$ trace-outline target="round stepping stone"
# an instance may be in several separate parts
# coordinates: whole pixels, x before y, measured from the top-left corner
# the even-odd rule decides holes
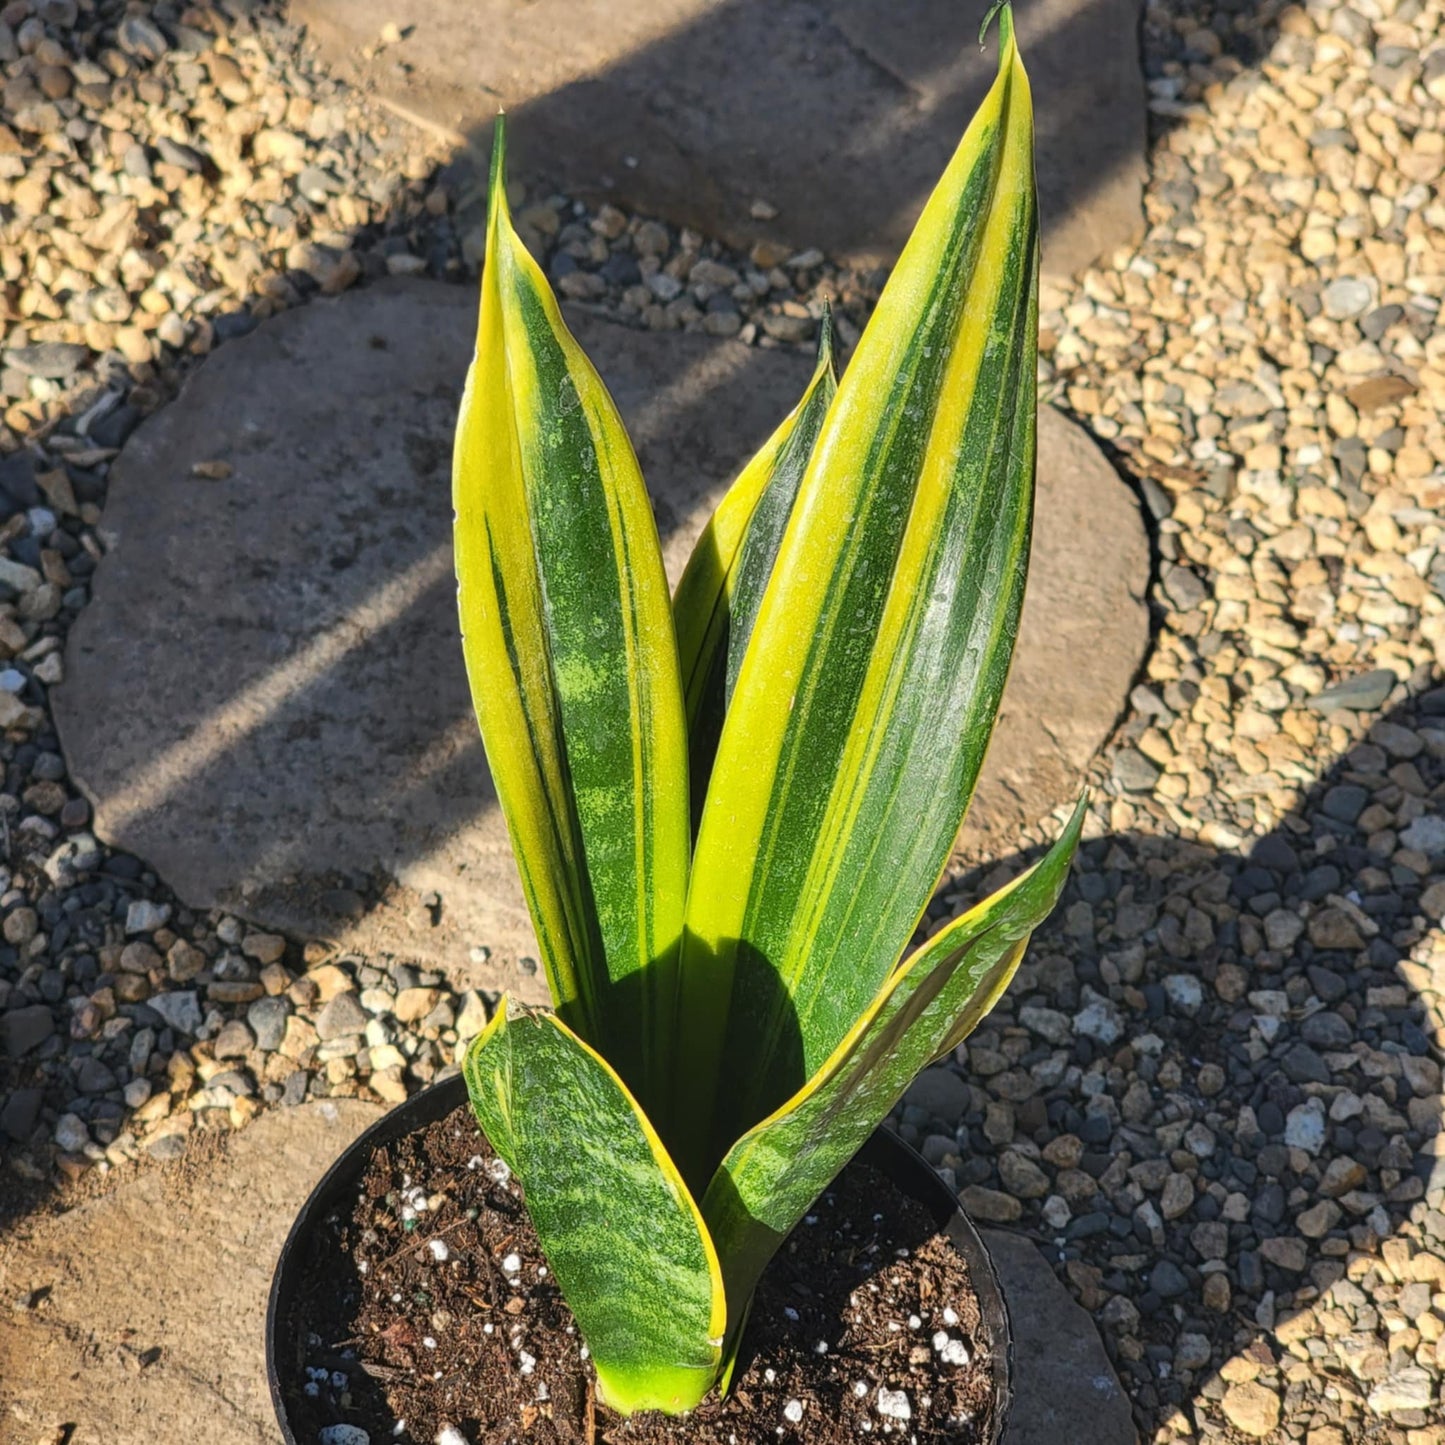
[[[207,359],[177,399],[138,428],[115,466],[103,525],[108,553],[97,571],[93,601],[71,632],[66,677],[53,702],[71,772],[91,799],[100,836],[148,861],[191,907],[226,907],[261,926],[445,967],[455,982],[545,999],[529,922],[471,710],[458,637],[451,547],[450,438],[475,331],[473,290],[400,278],[281,315]],[[1146,644],[1147,545],[1133,498],[1077,427],[1046,410],[1042,413],[1035,563],[1019,651],[969,832],[975,849],[1012,851],[1018,827],[1075,796],[1083,768],[1115,722]],[[669,574],[674,580],[728,480],[794,402],[812,369],[807,358],[698,335],[643,333],[577,313],[569,319],[622,409],[653,491]]]
[[[563,0],[529,7],[512,0],[297,0],[291,9],[332,69],[357,79],[402,117],[438,132],[485,166],[491,123],[500,105],[510,113],[514,170],[574,195],[609,200],[746,247],[759,240],[793,253],[814,246],[858,266],[894,260],[997,70],[996,35],[981,51],[976,32],[984,8],[943,0],[776,0],[724,4],[714,0],[651,0],[646,6]],[[1067,276],[1141,235],[1147,96],[1138,58],[1138,0],[1025,0],[1017,10],[1018,36],[1033,87],[1045,271]],[[376,45],[388,23],[403,33],[399,44]]]

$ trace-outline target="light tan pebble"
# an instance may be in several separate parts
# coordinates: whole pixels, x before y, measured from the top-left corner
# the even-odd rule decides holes
[[[233,1129],[238,1130],[244,1127],[260,1112],[261,1106],[259,1101],[253,1097],[245,1096],[234,1099],[229,1109],[229,1120]]]
[[[265,932],[254,932],[246,934],[241,945],[243,954],[264,966],[276,964],[285,956],[286,940],[282,935]],[[229,475],[229,469],[225,475]]]
[[[354,990],[355,982],[349,973],[338,965],[323,963],[308,969],[301,982],[306,982],[314,989],[316,999],[323,1004],[327,1003],[339,993]]]
[[[393,1008],[394,1014],[400,1023],[415,1023],[426,1017],[436,1005],[440,998],[440,992],[436,988],[424,987],[415,987],[402,990],[397,996]]]
[[[291,131],[273,127],[260,130],[254,137],[252,145],[254,158],[259,165],[274,161],[288,169],[301,170],[309,147],[305,139]]]
[[[1261,1439],[1271,1434],[1279,1424],[1282,1404],[1277,1393],[1258,1381],[1249,1381],[1230,1385],[1221,1402],[1221,1409],[1230,1423],[1244,1434]]]

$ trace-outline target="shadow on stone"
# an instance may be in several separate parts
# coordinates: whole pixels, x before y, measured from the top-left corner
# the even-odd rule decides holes
[[[813,246],[858,265],[892,262],[994,75],[997,48],[979,49],[978,28],[984,9],[943,0],[670,0],[630,7],[575,0],[543,7],[502,0],[297,0],[292,12],[316,38],[328,63],[361,79],[400,112],[467,139],[483,175],[492,118],[501,104],[510,112],[518,175],[541,176],[573,195],[614,201],[744,247],[760,240],[788,251]],[[1136,40],[1140,9],[1135,0],[1019,0],[1017,25],[1036,101],[1045,268],[1064,276],[1141,234],[1146,141],[1145,100]],[[404,32],[398,44],[380,49],[375,42],[389,21]]]

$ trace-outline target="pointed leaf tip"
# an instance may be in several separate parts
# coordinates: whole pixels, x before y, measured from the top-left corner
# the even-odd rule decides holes
[[[489,215],[494,214],[499,204],[502,209],[506,209],[505,189],[506,181],[506,113],[499,109],[494,122],[493,143],[489,169],[488,200]]]
[[[836,379],[835,331],[832,305],[825,297],[820,321],[815,370],[815,376],[826,370]]]
[[[1001,51],[1006,50],[1013,33],[1012,12],[1009,0],[995,0],[984,15],[979,32],[979,42],[981,49],[985,44],[987,33],[995,18],[999,18],[1001,45]]]

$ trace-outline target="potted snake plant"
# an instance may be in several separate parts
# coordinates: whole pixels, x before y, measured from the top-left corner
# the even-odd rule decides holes
[[[408,1102],[361,1138],[317,1189],[282,1256],[269,1321],[273,1391],[287,1440],[345,1445],[371,1440],[834,1441],[876,1429],[918,1440],[996,1441],[1007,1409],[1007,1327],[984,1251],[935,1175],[878,1128],[920,1069],[949,1055],[993,1005],[1062,888],[1082,824],[1082,804],[1047,854],[1001,891],[910,947],[948,858],[980,770],[1010,662],[1027,577],[1035,463],[1038,231],[1029,86],[1004,6],[997,76],[916,227],[840,380],[827,327],[807,390],[724,496],[670,597],[648,494],[621,418],[508,217],[503,120],[496,127],[478,338],[457,427],[454,476],[456,558],[464,654],[489,765],[511,835],[554,1006],[536,1011],[503,998],[454,1079]]]

